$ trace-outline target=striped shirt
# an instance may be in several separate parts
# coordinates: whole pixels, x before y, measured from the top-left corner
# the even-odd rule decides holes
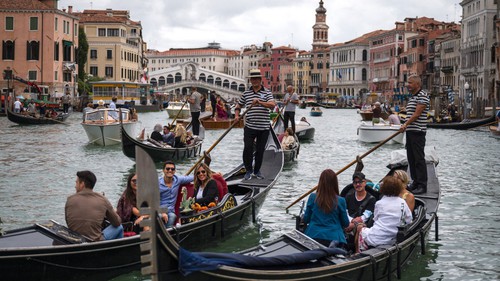
[[[410,119],[415,112],[418,104],[423,104],[426,106],[421,115],[415,121],[408,125],[407,131],[419,131],[426,132],[427,116],[430,104],[429,98],[427,93],[423,90],[419,90],[417,94],[412,96],[409,100],[406,107],[407,113],[407,118],[406,120]]]
[[[269,109],[261,105],[257,104],[250,109],[246,112],[245,121],[245,126],[251,129],[258,130],[268,130],[270,123],[269,113]],[[253,88],[249,89],[243,93],[238,102],[241,107],[250,107],[254,99],[257,98],[264,102],[274,101],[272,94],[266,89],[262,86],[258,92],[254,92]]]

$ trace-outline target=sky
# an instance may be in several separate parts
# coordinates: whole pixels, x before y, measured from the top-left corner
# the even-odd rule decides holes
[[[312,27],[315,23],[315,11],[319,4],[319,0],[148,0],[141,1],[120,0],[59,0],[58,9],[65,9],[72,5],[74,11],[82,11],[86,9],[100,9],[129,10],[131,20],[141,21],[144,39],[150,49],[165,51],[171,48],[202,48],[213,42],[220,43],[223,49],[239,50],[243,47],[254,44],[258,46],[267,41],[272,43],[274,47],[289,46],[304,50],[310,50],[312,41]],[[429,17],[439,21],[454,22],[458,23],[461,19],[462,9],[458,0],[411,0],[407,1],[395,0],[323,0],[327,18],[326,22],[329,27],[329,43],[334,44],[349,41],[369,32],[380,29],[389,30],[395,27],[394,23],[409,17]]]

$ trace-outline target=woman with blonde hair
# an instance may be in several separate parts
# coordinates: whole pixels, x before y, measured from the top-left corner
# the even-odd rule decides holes
[[[395,177],[401,181],[403,186],[402,186],[400,195],[399,196],[406,201],[407,204],[411,211],[413,212],[415,205],[415,198],[413,194],[405,188],[408,186],[409,181],[409,177],[407,173],[403,170],[396,170],[394,173],[394,177]]]
[[[186,147],[187,134],[186,130],[184,126],[179,124],[179,125],[176,126],[175,133],[175,139],[174,146],[175,148],[179,148]]]
[[[317,191],[309,196],[306,210],[304,214],[304,222],[308,224],[305,234],[322,244],[328,247],[333,242],[337,242],[342,245],[346,245],[346,239],[344,234],[344,230],[349,224],[346,207],[346,203],[345,199],[339,196],[339,189],[337,176],[334,171],[330,169],[326,169],[321,173],[318,185]]]
[[[219,194],[217,186],[217,182],[212,178],[213,173],[208,166],[204,163],[200,163],[195,170],[194,185],[195,189],[194,194],[195,198],[195,202],[202,206],[206,206],[212,202],[216,202],[216,198]]]

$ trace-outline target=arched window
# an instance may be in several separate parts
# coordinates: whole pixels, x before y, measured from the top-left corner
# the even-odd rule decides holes
[[[215,80],[215,85],[221,86],[222,85],[222,81],[220,77],[217,77]]]
[[[200,82],[201,81],[205,81],[206,83],[206,75],[203,73],[201,73],[199,77]]]
[[[158,86],[165,86],[165,78],[162,76],[159,77]]]
[[[229,80],[225,79],[223,82],[222,86],[226,88],[229,88],[230,86],[229,87],[230,83],[229,85]]]
[[[212,75],[209,75],[207,78],[207,83],[214,84],[214,79]]]
[[[152,87],[157,87],[158,83],[156,78],[151,78],[150,81],[150,85],[151,83]]]
[[[362,70],[362,80],[365,81],[367,80],[367,71],[364,67]]]
[[[27,60],[39,60],[39,42],[35,41],[30,41],[32,42],[27,42]]]
[[[2,59],[7,60],[14,60],[15,56],[15,42],[13,41],[7,40],[9,41],[3,41],[2,48]]]
[[[238,87],[238,91],[243,92],[244,92],[246,87],[245,86],[244,84],[240,84]]]
[[[174,79],[172,74],[169,74],[167,77],[167,84],[172,84],[174,83]]]
[[[233,81],[231,84],[231,87],[229,87],[233,90],[237,90],[237,86],[238,87],[236,82]]]
[[[179,82],[182,81],[182,77],[181,73],[177,72],[175,75],[175,82]]]

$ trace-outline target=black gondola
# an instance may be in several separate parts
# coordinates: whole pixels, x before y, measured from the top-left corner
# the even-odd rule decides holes
[[[203,141],[201,140],[192,145],[181,148],[165,147],[155,146],[151,144],[144,143],[141,141],[134,138],[127,133],[122,126],[121,131],[121,136],[122,150],[125,155],[126,156],[133,160],[135,159],[135,150],[136,146],[140,147],[146,151],[152,158],[156,162],[160,162],[168,160],[180,160],[190,158],[195,158],[201,153],[201,149]]]
[[[139,235],[113,240],[87,243],[87,238],[70,231],[65,227],[52,221],[6,232],[0,236],[0,268],[3,280],[106,280],[140,268],[141,252],[144,242]],[[249,221],[254,221],[269,191],[275,183],[283,167],[283,155],[276,136],[270,129],[262,170],[265,180],[254,179],[243,181],[245,171],[242,164],[223,176],[227,184],[228,193],[219,200],[217,206],[199,213],[180,216],[180,225],[167,229],[176,242],[190,249],[203,249],[228,236]],[[151,192],[158,192],[158,180],[155,164],[150,162],[145,169],[138,163],[138,168],[143,168],[138,176],[139,184],[150,188],[143,188]],[[150,205],[159,204],[159,199]],[[149,155],[142,149],[141,153]],[[137,202],[142,202],[140,196]],[[151,222],[144,220],[145,224]]]
[[[465,130],[470,129],[481,126],[491,123],[495,121],[495,116],[492,116],[487,118],[475,120],[468,119],[464,120],[461,122],[439,123],[427,123],[427,127],[430,128],[446,129]]]
[[[300,120],[302,121],[296,123],[296,134],[299,140],[302,141],[306,140],[306,141],[314,139],[315,131],[315,129],[308,121],[304,120]]]
[[[67,118],[68,118],[70,114],[68,113],[59,113],[56,118],[37,117],[39,118],[28,115],[25,115],[17,113],[15,113],[9,108],[7,108],[7,116],[10,121],[21,125],[30,125],[53,124],[59,124],[64,123]]]
[[[437,240],[437,213],[440,197],[440,188],[435,169],[435,163],[427,163],[429,181],[426,194],[416,195],[416,204],[413,223],[399,227],[397,242],[393,245],[385,245],[370,249],[358,254],[347,255],[336,248],[327,248],[311,239],[298,231],[294,231],[268,243],[250,249],[237,254],[215,253],[192,253],[181,248],[160,223],[156,220],[155,234],[145,238],[151,237],[149,251],[143,252],[143,266],[142,273],[151,275],[152,280],[331,280],[374,280],[385,279],[390,280],[394,274],[400,279],[402,272],[402,268],[418,249],[425,255],[425,242],[433,223],[435,223]]]

